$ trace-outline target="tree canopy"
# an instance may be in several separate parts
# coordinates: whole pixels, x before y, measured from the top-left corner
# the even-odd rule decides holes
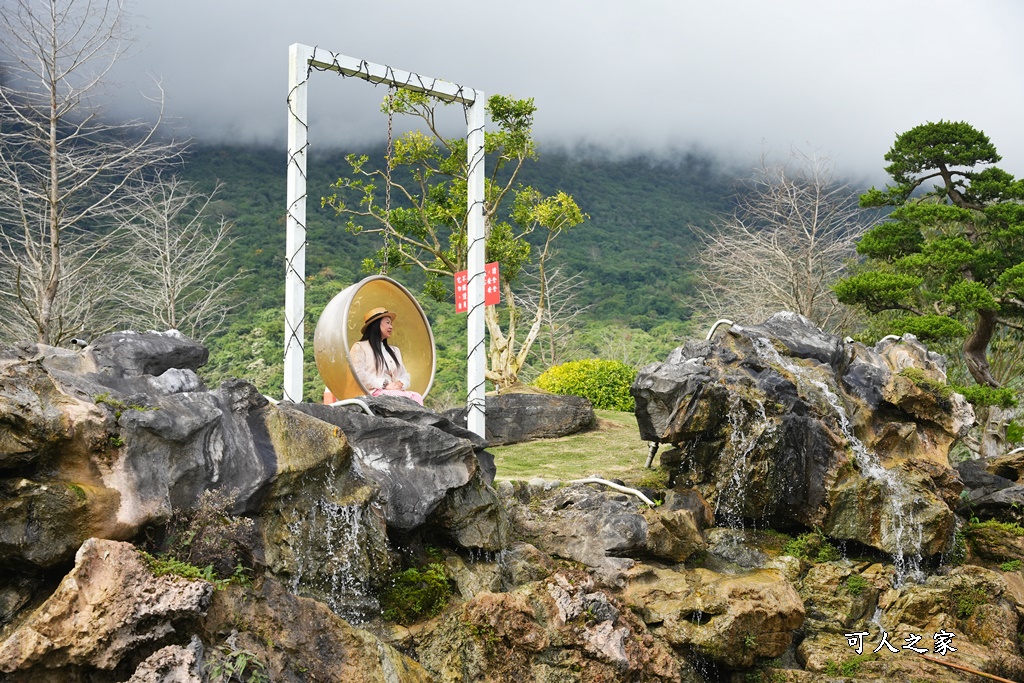
[[[862,208],[893,207],[887,219],[865,234],[856,248],[866,259],[859,272],[841,281],[835,289],[840,302],[862,305],[869,313],[893,312],[890,323],[892,333],[910,332],[925,340],[955,339],[960,343],[967,370],[980,387],[998,388],[1002,385],[992,372],[989,356],[991,340],[1000,330],[1024,328],[1024,183],[993,164],[1002,160],[987,135],[964,122],[939,121],[922,124],[898,136],[885,157],[893,183],[882,190],[873,188],[859,198]]]
[[[467,224],[467,192],[469,173],[466,139],[444,137],[437,125],[438,99],[423,94],[400,89],[387,97],[381,108],[390,115],[412,116],[424,123],[429,132],[414,130],[400,136],[389,150],[383,169],[372,169],[367,155],[350,155],[351,174],[334,183],[335,192],[321,202],[347,218],[350,232],[381,233],[384,245],[363,265],[367,270],[417,267],[426,273],[426,293],[439,301],[450,298],[448,278],[466,267],[468,251]],[[486,259],[499,262],[506,311],[504,332],[495,306],[488,306],[485,315],[490,337],[488,379],[502,387],[516,382],[545,316],[548,279],[543,272],[555,239],[587,218],[570,195],[562,191],[546,196],[533,187],[524,185],[517,179],[524,164],[538,156],[531,130],[536,109],[533,100],[495,95],[489,98],[486,107],[495,128],[485,131],[485,153],[487,157],[483,212],[485,221]],[[525,336],[517,336],[517,323],[526,316],[518,308],[511,288],[525,265],[533,260],[537,264],[541,286]],[[527,238],[535,233],[544,235],[537,251]]]

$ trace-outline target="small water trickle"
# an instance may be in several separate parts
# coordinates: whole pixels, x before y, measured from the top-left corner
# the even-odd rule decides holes
[[[505,550],[494,551],[476,548],[469,548],[468,555],[469,562],[473,564],[482,563],[499,563],[505,554]]]
[[[876,606],[875,610],[872,616],[869,620],[868,623],[877,627],[880,632],[883,628],[881,619],[884,614],[883,610],[879,607]]]
[[[698,652],[694,651],[689,653],[687,659],[692,667],[694,672],[706,683],[710,683],[720,681],[721,677],[719,669],[716,663]]]
[[[343,504],[337,501],[346,500],[337,489],[333,472],[329,471],[310,484],[306,490],[319,492],[310,501],[305,495],[295,501],[294,516],[285,526],[288,532],[287,543],[292,555],[291,592],[316,598],[326,603],[334,613],[355,625],[360,625],[381,612],[374,588],[374,576],[387,568],[375,566],[387,551],[369,523],[372,513],[366,502]]]
[[[768,339],[759,337],[752,340],[755,350],[761,359],[784,368],[796,378],[798,393],[802,382],[814,388],[823,396],[836,416],[839,426],[851,449],[861,472],[868,478],[878,484],[883,493],[884,503],[889,509],[885,518],[888,526],[879,530],[883,539],[889,537],[895,571],[894,587],[899,587],[908,579],[916,582],[923,580],[924,576],[921,566],[923,559],[920,552],[923,536],[922,524],[917,520],[906,484],[883,466],[877,454],[872,451],[856,436],[841,398],[827,383],[811,375],[812,370],[787,359],[780,354]]]
[[[749,476],[748,467],[748,457],[764,435],[775,429],[775,424],[767,418],[763,403],[757,399],[752,400],[753,414],[752,420],[744,400],[737,394],[733,393],[730,397],[728,416],[730,431],[729,441],[732,458],[729,465],[731,472],[726,485],[718,494],[715,505],[715,516],[727,526],[733,528],[744,529],[744,506],[747,494]]]

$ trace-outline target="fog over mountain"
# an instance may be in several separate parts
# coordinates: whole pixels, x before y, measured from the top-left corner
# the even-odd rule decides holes
[[[151,75],[162,79],[169,110],[182,132],[202,140],[285,144],[288,45],[300,43],[497,93],[537,99],[536,135],[547,146],[599,145],[615,150],[703,149],[737,164],[752,165],[763,148],[784,152],[794,145],[832,156],[840,173],[883,183],[882,158],[897,133],[929,120],[965,120],[989,134],[1011,172],[1024,173],[1024,128],[1020,127],[1024,54],[1024,4],[1005,0],[951,1],[863,0],[859,2],[638,0],[628,3],[597,0],[523,0],[513,3],[311,0],[300,4],[275,1],[129,0],[136,42],[133,55],[118,66],[117,112],[145,114],[139,90],[152,91]],[[329,74],[315,74],[310,87],[310,138],[314,148],[359,144],[384,139],[387,122],[378,107],[387,89]],[[461,108],[452,108],[444,123],[455,134],[463,128]]]

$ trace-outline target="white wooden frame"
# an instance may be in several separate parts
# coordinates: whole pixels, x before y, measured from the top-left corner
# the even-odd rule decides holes
[[[468,106],[467,123],[467,156],[469,167],[467,213],[468,251],[467,388],[468,428],[481,437],[485,437],[485,376],[486,362],[484,308],[485,252],[484,229],[484,135],[486,99],[483,92],[453,83],[360,60],[296,43],[289,46],[288,138],[284,371],[283,400],[297,403],[302,401],[304,348],[306,213],[306,178],[308,143],[307,87],[310,73],[314,70],[332,71],[371,82],[424,93]]]

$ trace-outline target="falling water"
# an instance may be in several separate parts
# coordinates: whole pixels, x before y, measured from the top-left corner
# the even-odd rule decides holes
[[[378,559],[387,557],[386,539],[374,527],[367,501],[339,503],[347,498],[339,491],[332,467],[323,476],[305,486],[303,494],[298,495],[291,519],[286,523],[287,535],[286,543],[292,553],[291,588],[293,592],[314,597],[326,603],[335,613],[353,624],[360,624],[380,613],[379,603],[375,595],[374,576],[387,572],[386,560]]]
[[[808,369],[781,356],[769,340],[761,337],[752,339],[756,351],[760,357],[767,361],[781,366],[793,374],[798,381],[803,380],[818,390],[825,398],[837,417],[840,428],[852,450],[862,473],[881,487],[889,514],[882,519],[888,521],[888,527],[880,530],[884,538],[887,532],[893,540],[893,560],[896,572],[894,582],[897,587],[908,578],[917,581],[923,578],[920,549],[923,536],[921,524],[916,520],[912,505],[904,504],[911,499],[904,482],[883,466],[876,453],[867,448],[854,432],[841,399],[826,383],[809,375]]]
[[[732,462],[728,464],[732,471],[727,483],[718,494],[715,506],[715,515],[730,527],[744,529],[744,502],[747,496],[747,483],[749,479],[747,458],[763,436],[776,428],[774,422],[768,420],[763,403],[759,400],[753,399],[755,414],[754,419],[745,419],[749,413],[743,405],[743,400],[736,394],[731,394],[728,415],[730,427],[730,449],[733,455]]]
[[[292,592],[299,593],[309,591],[320,594],[332,611],[353,624],[363,623],[370,615],[380,613],[379,605],[371,587],[370,577],[363,567],[366,560],[363,549],[369,543],[363,521],[364,509],[356,505],[340,505],[321,497],[310,506],[308,519],[295,519],[287,525],[295,554],[295,568],[292,578]]]

